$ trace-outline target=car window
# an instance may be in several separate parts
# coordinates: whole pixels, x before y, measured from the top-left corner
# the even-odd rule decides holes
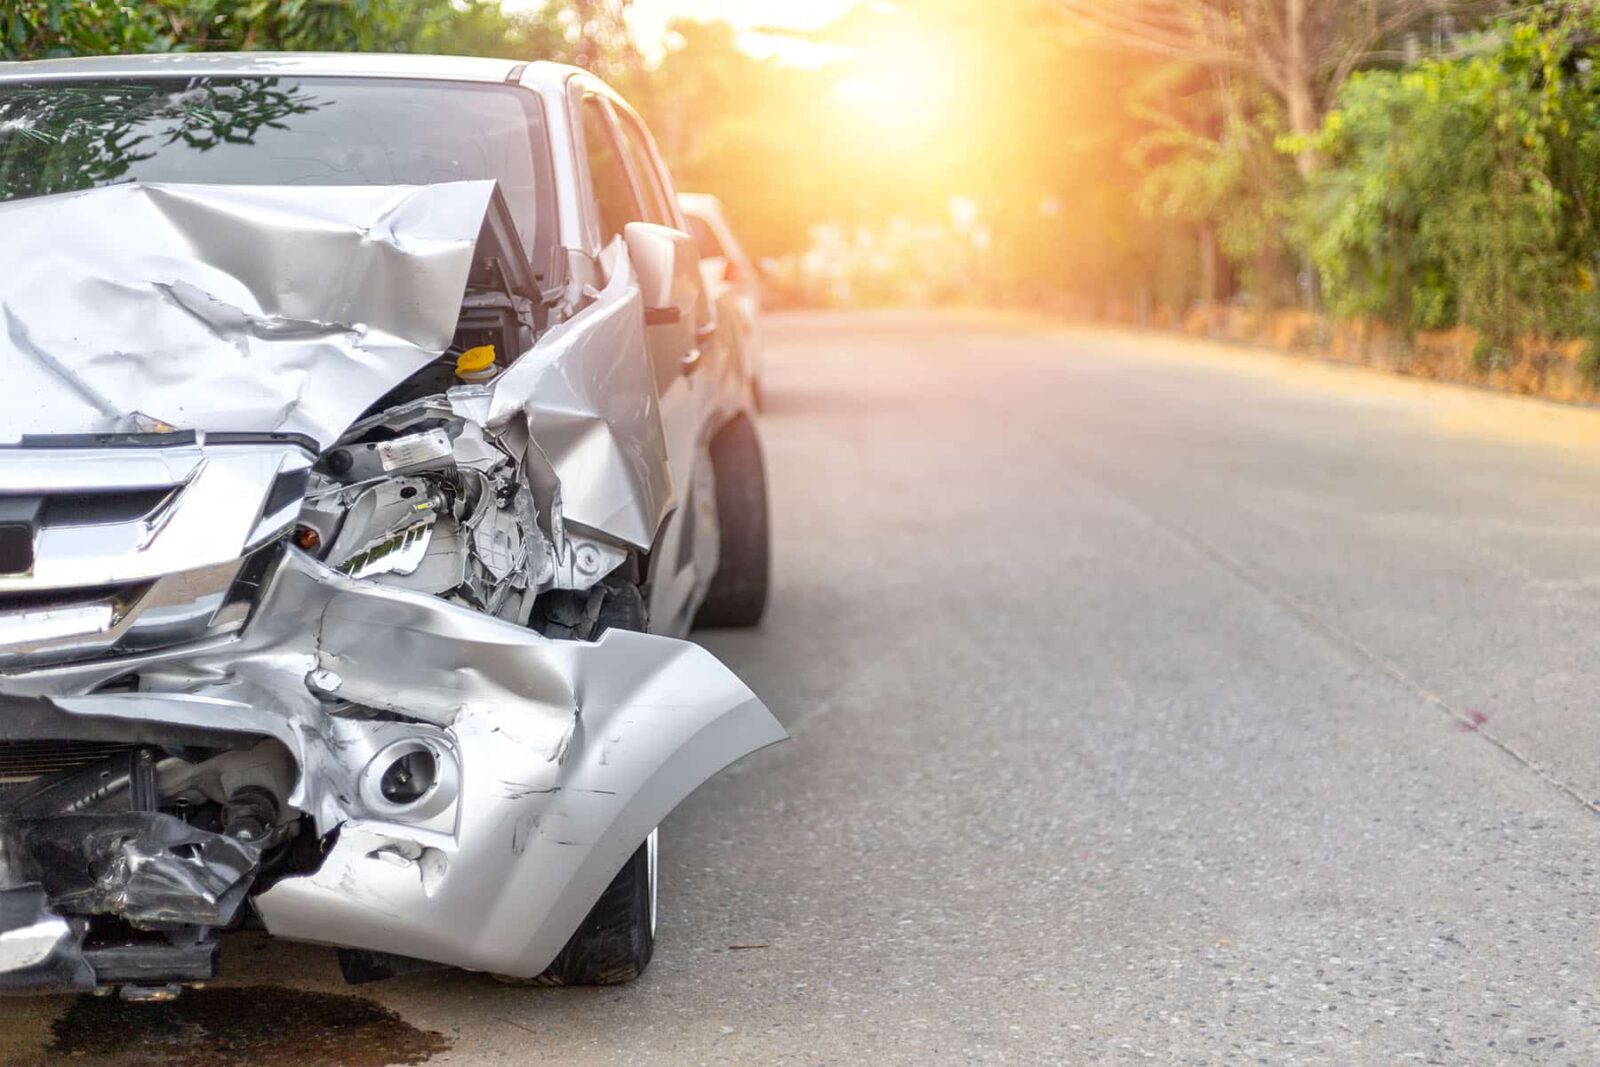
[[[672,227],[677,227],[676,217],[671,208],[665,179],[655,166],[641,127],[632,116],[624,112],[617,112],[632,169],[642,186],[641,192],[645,200],[649,221]]]
[[[598,97],[587,96],[582,103],[582,119],[584,140],[591,182],[599,217],[602,245],[608,245],[616,237],[621,236],[628,221],[645,221],[636,200],[603,104]]]
[[[263,77],[169,77],[25,82],[0,85],[0,201],[65,192],[130,181],[278,185],[419,185],[466,180],[497,179],[527,250],[535,256],[555,240],[555,212],[544,207],[552,193],[547,138],[537,97],[523,89],[505,86],[411,80],[267,76]]]
[[[695,242],[699,256],[703,259],[726,257],[726,253],[714,231],[706,221],[697,215],[686,213],[686,218],[690,233]]]

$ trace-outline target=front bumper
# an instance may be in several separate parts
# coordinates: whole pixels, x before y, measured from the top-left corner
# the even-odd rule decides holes
[[[707,651],[685,641],[614,631],[595,642],[558,641],[437,599],[343,577],[290,549],[272,574],[249,623],[240,634],[177,649],[107,661],[0,673],[0,728],[42,708],[102,735],[147,738],[162,732],[204,731],[276,740],[288,750],[298,774],[286,802],[310,821],[327,849],[316,871],[280,878],[253,903],[272,935],[526,977],[537,975],[554,958],[626,858],[683,797],[728,764],[787,735],[759,700]],[[0,915],[0,988],[49,964],[81,985],[84,974],[71,963],[70,929],[41,956],[37,946],[62,918],[20,902]],[[404,754],[423,753],[432,772],[425,789],[397,798],[384,788],[383,770]],[[0,855],[0,892],[32,885]],[[108,683],[135,674],[136,691],[107,690]],[[7,952],[8,940],[33,950]]]

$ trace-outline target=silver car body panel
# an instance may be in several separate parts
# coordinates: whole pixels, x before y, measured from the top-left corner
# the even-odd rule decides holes
[[[550,496],[549,503],[565,520],[648,550],[675,498],[657,396],[647,359],[618,357],[618,353],[644,353],[643,304],[629,264],[623,259],[604,290],[580,315],[547,331],[530,351],[493,383],[484,420],[486,428],[511,440],[527,440],[538,455],[529,456],[532,465],[547,465],[559,482],[559,501]]]

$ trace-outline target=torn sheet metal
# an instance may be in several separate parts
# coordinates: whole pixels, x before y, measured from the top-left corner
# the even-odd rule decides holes
[[[129,184],[0,204],[0,278],[0,391],[29,401],[10,407],[0,425],[0,440],[16,440],[23,434],[178,429],[299,433],[327,447],[389,388],[439,355],[452,340],[478,237],[495,187],[491,180],[415,187],[295,187]]]
[[[489,430],[524,450],[531,471],[548,471],[547,498],[561,521],[575,523],[647,550],[675,499],[652,368],[645,354],[642,305],[631,271],[624,260],[581,321],[573,320],[549,330],[535,346],[493,383],[481,420]]]
[[[253,623],[236,642],[207,652],[194,650],[37,670],[3,679],[8,693],[46,695],[57,709],[74,715],[165,723],[275,737],[288,749],[301,774],[288,803],[338,839],[316,874],[282,879],[254,902],[272,934],[532,977],[549,963],[626,857],[687,793],[728,764],[787,735],[751,691],[705,650],[687,642],[617,630],[597,642],[559,641],[435,598],[344,576],[290,551],[266,590]],[[422,747],[441,768],[444,786],[413,807],[386,804],[373,787],[373,773],[407,745]],[[138,671],[145,693],[92,693],[116,671]]]
[[[7,857],[7,878],[25,877],[44,886],[56,911],[67,915],[110,914],[142,927],[182,924],[216,927],[230,923],[256,875],[261,850],[252,843],[198,829],[172,816],[154,812],[64,813],[45,817],[0,817],[0,853]]]

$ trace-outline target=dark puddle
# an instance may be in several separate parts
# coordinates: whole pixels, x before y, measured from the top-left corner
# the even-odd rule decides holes
[[[172,1003],[130,1004],[113,997],[81,997],[54,1021],[49,1055],[73,1057],[74,1063],[92,1064],[98,1057],[115,1064],[158,1064],[164,1067],[229,1067],[282,1062],[297,1067],[384,1067],[421,1064],[449,1046],[442,1034],[416,1029],[393,1012],[369,1000],[353,996],[307,992],[268,986],[188,990]]]

